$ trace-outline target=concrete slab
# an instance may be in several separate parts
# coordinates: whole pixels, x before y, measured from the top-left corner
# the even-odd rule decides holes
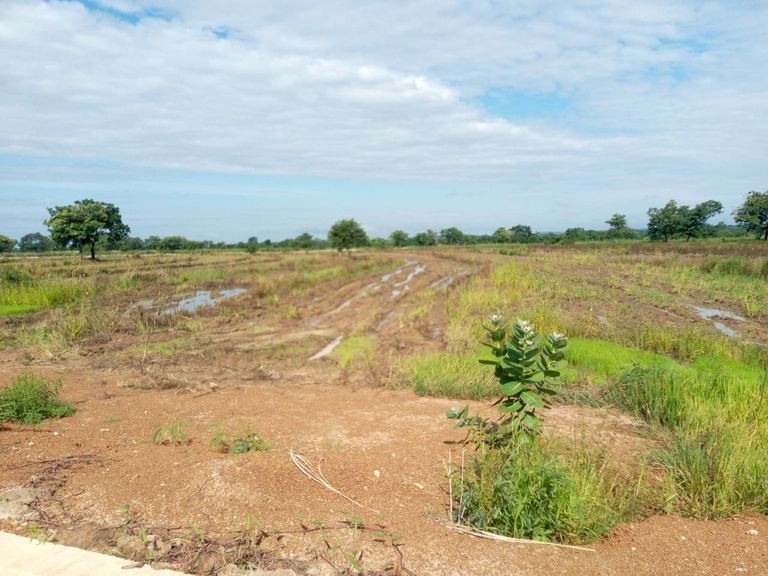
[[[7,576],[184,576],[183,573],[170,570],[156,570],[146,566],[126,570],[125,567],[132,565],[131,561],[120,558],[53,543],[44,543],[5,532],[0,532],[0,575]]]

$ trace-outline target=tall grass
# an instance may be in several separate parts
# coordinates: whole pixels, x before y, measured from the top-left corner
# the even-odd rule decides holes
[[[480,447],[463,473],[455,472],[451,479],[455,503],[453,508],[455,521],[499,534],[520,538],[578,544],[594,540],[608,533],[618,521],[628,518],[638,499],[635,483],[624,479],[607,465],[601,453],[584,449],[569,458],[561,455],[558,449],[540,440],[520,436],[505,446],[496,448]]]

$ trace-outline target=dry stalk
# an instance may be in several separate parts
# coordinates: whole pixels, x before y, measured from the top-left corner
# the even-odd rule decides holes
[[[317,471],[314,470],[308,460],[301,454],[295,451],[291,448],[288,453],[293,463],[304,475],[350,502],[361,508],[367,509],[373,512],[378,513],[375,509],[365,506],[344,494],[330,484],[323,474],[319,466],[317,467]]]

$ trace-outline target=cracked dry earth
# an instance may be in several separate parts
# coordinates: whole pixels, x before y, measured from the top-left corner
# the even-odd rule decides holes
[[[59,541],[142,560],[131,546],[117,545],[128,521],[151,532],[194,530],[212,539],[225,538],[251,518],[258,518],[267,534],[261,543],[264,567],[294,570],[296,574],[397,573],[426,575],[551,574],[768,574],[768,520],[760,515],[704,523],[675,517],[655,517],[616,529],[612,535],[592,545],[593,552],[481,540],[447,530],[445,459],[460,457],[460,435],[443,416],[454,402],[376,386],[387,378],[385,360],[344,370],[328,353],[333,345],[356,333],[376,336],[376,356],[440,348],[447,293],[480,268],[475,264],[416,252],[403,267],[348,283],[317,287],[295,301],[299,316],[291,320],[246,308],[239,318],[207,318],[206,331],[175,361],[157,366],[131,350],[138,342],[125,334],[96,350],[47,365],[34,365],[35,372],[63,379],[62,396],[77,405],[77,415],[35,427],[9,426],[0,433],[0,490],[25,486],[51,497],[41,506],[30,505],[29,491],[21,491],[22,502],[6,503],[3,528],[24,533],[23,515],[51,529]],[[550,433],[589,434],[630,456],[645,447],[632,419],[611,411],[558,405],[546,415]],[[216,430],[253,429],[273,444],[271,451],[232,455],[213,451],[208,444]],[[156,428],[177,419],[185,423],[191,443],[177,447],[156,445],[147,440]],[[351,502],[307,478],[295,466],[286,451],[299,450]],[[15,354],[3,352],[0,381],[7,382],[21,369]],[[426,301],[432,307],[428,322],[407,323],[408,312]],[[141,389],[141,383],[160,376],[164,382],[184,382],[181,388]],[[214,572],[223,567],[210,559],[186,568]],[[68,466],[52,467],[46,463],[67,457],[89,456]],[[432,286],[428,299],[418,293]]]

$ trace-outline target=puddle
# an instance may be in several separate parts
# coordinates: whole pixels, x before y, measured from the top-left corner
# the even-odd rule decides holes
[[[417,265],[407,276],[403,281],[394,284],[395,287],[399,287],[406,286],[412,281],[414,277],[426,271],[426,267],[422,265]]]
[[[746,318],[730,311],[713,308],[709,308],[696,306],[691,306],[700,318],[712,321],[714,328],[729,337],[737,337],[741,334],[732,328],[721,322],[714,319],[732,320],[738,322],[745,322]]]
[[[176,304],[163,310],[160,314],[167,315],[178,313],[193,313],[203,307],[216,305],[223,301],[233,298],[246,292],[246,288],[232,288],[218,291],[218,295],[214,297],[212,291],[198,291],[190,297],[182,299]]]
[[[310,361],[316,360],[330,355],[335,349],[335,348],[339,346],[343,340],[343,335],[341,335],[327,345],[321,350],[315,354],[310,358]]]

